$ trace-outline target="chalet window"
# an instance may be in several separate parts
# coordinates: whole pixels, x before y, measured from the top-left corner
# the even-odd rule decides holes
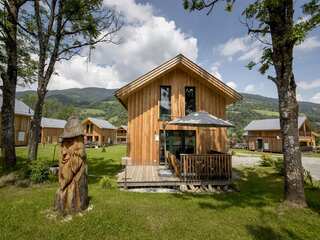
[[[195,87],[185,87],[185,115],[187,115],[191,113],[196,111],[196,92]]]
[[[171,87],[169,86],[160,86],[160,119],[163,120],[170,120],[171,118]]]

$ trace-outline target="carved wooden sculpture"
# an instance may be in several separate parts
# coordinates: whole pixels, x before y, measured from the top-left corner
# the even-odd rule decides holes
[[[59,188],[56,193],[55,202],[55,209],[63,213],[71,213],[78,212],[87,208],[89,202],[88,195],[87,167],[86,160],[86,155],[84,143],[83,130],[78,118],[70,117],[64,129],[61,146],[61,154],[59,164]]]

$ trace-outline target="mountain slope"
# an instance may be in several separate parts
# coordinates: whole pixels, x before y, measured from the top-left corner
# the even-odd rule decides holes
[[[92,88],[84,88],[82,89],[77,88],[49,91],[47,97],[48,102],[53,101],[59,103],[63,106],[73,107],[75,112],[80,114],[81,119],[88,116],[105,118],[116,125],[126,124],[127,118],[127,113],[123,106],[117,101],[113,95],[116,89]],[[233,129],[239,136],[243,133],[243,128],[251,121],[255,119],[276,118],[278,117],[278,103],[277,99],[256,95],[243,93],[243,99],[242,101],[228,107],[227,112],[227,118],[237,126]],[[300,102],[300,112],[309,118],[314,129],[320,129],[320,104],[318,104],[307,102]],[[35,95],[35,91],[27,91],[23,92],[18,92],[17,97],[32,107]],[[52,111],[47,113],[47,117],[51,117]],[[33,96],[33,100],[30,100],[30,96]]]

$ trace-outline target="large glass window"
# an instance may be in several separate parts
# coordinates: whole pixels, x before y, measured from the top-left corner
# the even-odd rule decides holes
[[[185,87],[185,115],[187,115],[191,113],[196,111],[196,96],[195,87]]]
[[[169,86],[160,86],[160,119],[163,120],[170,120],[171,118],[171,87]]]
[[[166,150],[171,153],[175,155],[179,160],[180,158],[180,154],[194,154],[196,149],[196,132],[191,130],[166,130],[166,137],[164,137],[164,131],[160,130],[160,163],[164,163],[165,162],[164,155],[165,157],[164,148],[164,143],[166,140]]]

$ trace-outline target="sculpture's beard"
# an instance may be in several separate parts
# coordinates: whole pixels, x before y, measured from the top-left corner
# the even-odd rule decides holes
[[[76,157],[85,158],[85,148],[83,140],[81,137],[76,137],[78,138],[73,139],[75,138],[64,140],[62,143],[62,150],[61,148],[62,156],[62,162],[63,164],[67,163],[70,159]]]

